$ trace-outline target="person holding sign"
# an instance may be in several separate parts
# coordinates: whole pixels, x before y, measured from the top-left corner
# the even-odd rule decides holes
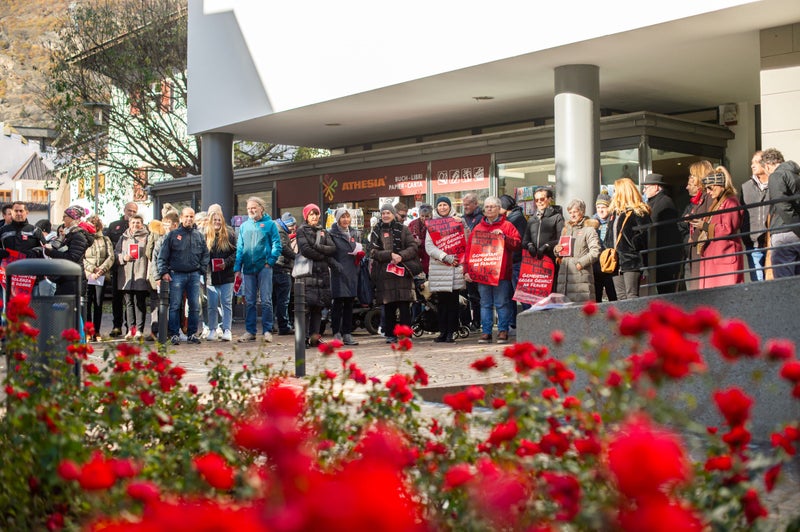
[[[531,216],[522,239],[522,247],[527,250],[530,255],[538,260],[548,257],[555,263],[556,259],[554,248],[557,244],[565,223],[560,206],[551,205],[553,197],[551,189],[544,187],[535,190],[534,197],[536,208],[535,213]],[[556,264],[556,275],[559,267]]]
[[[438,310],[439,336],[433,341],[453,343],[459,326],[459,291],[467,288],[462,265],[466,249],[465,229],[462,222],[452,216],[451,200],[444,196],[437,199],[435,215],[426,224],[428,230],[425,239],[425,250],[430,258],[429,271],[429,281],[430,291],[438,295]]]
[[[235,233],[225,222],[224,216],[219,205],[212,205],[209,209],[209,222],[205,234],[206,244],[209,250],[209,259],[210,282],[207,287],[208,301],[209,331],[207,340],[231,341],[233,285],[235,280],[235,274],[233,270],[236,254],[236,245],[237,241]],[[219,309],[221,305],[222,311],[222,323],[219,327]]]
[[[585,204],[582,200],[576,199],[570,202],[567,207],[569,218],[562,231],[562,241],[553,248],[555,252],[561,259],[561,265],[558,275],[557,290],[573,302],[582,302],[594,300],[595,294],[594,278],[592,264],[598,260],[600,252],[600,244],[597,229],[599,225],[598,221],[585,217]]]
[[[399,324],[411,326],[410,303],[416,300],[414,288],[414,277],[422,272],[421,264],[417,258],[417,244],[408,227],[397,221],[394,207],[387,202],[380,209],[381,219],[374,227],[370,235],[369,251],[372,262],[371,276],[376,288],[376,301],[384,306],[386,343],[395,342],[394,329],[398,322],[397,316],[399,312]]]
[[[148,278],[148,261],[145,254],[145,249],[149,233],[145,227],[142,216],[134,213],[128,220],[128,228],[117,242],[115,249],[118,265],[117,284],[116,288],[123,294],[127,320],[130,328],[124,339],[142,339],[147,313],[147,302],[150,286]]]
[[[484,199],[483,218],[470,234],[467,244],[467,272],[464,278],[469,282],[477,282],[481,303],[481,325],[482,333],[478,343],[491,343],[495,309],[498,317],[498,328],[497,343],[502,344],[507,343],[511,316],[512,294],[511,278],[512,272],[512,253],[520,247],[520,238],[515,227],[500,214],[501,201],[494,196]]]

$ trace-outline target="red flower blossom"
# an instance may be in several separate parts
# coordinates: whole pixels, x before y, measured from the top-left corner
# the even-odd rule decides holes
[[[367,380],[366,374],[354,363],[351,363],[348,368],[350,377],[357,383],[366,384]],[[376,382],[379,383],[380,381]]]
[[[452,394],[445,394],[443,397],[443,402],[457,412],[471,413],[473,409],[473,402],[469,397],[466,392],[462,391]]]
[[[76,480],[80,477],[81,471],[80,467],[72,460],[65,459],[60,462],[56,470],[58,475],[63,479],[69,481]]]
[[[755,357],[759,355],[760,351],[760,338],[751,330],[747,324],[740,320],[732,319],[723,323],[716,328],[712,334],[711,343],[720,353],[724,357],[729,360],[734,360],[741,356]]]
[[[517,449],[515,454],[520,457],[531,456],[538,454],[542,451],[538,443],[533,442],[526,439],[521,439],[519,442],[519,446]]]
[[[23,352],[15,352],[13,356],[15,360],[20,361],[25,361],[28,357],[27,353]]]
[[[785,379],[795,384],[800,382],[800,361],[796,360],[791,360],[784,363],[780,371],[780,376]]]
[[[394,331],[394,337],[403,338],[401,337],[409,338],[413,336],[413,329],[406,325],[399,324],[395,326]]]
[[[522,513],[522,508],[529,496],[532,489],[529,478],[520,471],[510,468],[502,468],[487,458],[482,458],[476,463],[477,473],[474,481],[470,483],[468,491],[472,504],[481,515],[490,521],[490,530],[521,529],[515,525],[517,520]]]
[[[113,472],[117,478],[132,478],[139,474],[140,468],[133,460],[125,458],[118,459],[111,459],[110,461]]]
[[[559,398],[559,395],[556,387],[551,387],[550,388],[546,388],[542,390],[541,395],[543,399],[548,400],[555,400]]]
[[[587,316],[592,316],[597,313],[599,308],[596,302],[592,301],[587,301],[582,308],[582,312]]]
[[[561,521],[571,521],[578,513],[580,509],[581,491],[580,483],[574,476],[567,474],[561,474],[545,472],[541,475],[547,486],[547,493],[549,497],[559,505],[559,509],[554,519]]]
[[[139,394],[140,399],[145,406],[152,406],[155,402],[155,395],[151,391],[147,390],[142,390]]]
[[[234,484],[234,470],[223,457],[213,452],[208,452],[193,459],[192,462],[194,467],[205,481],[211,486],[220,490],[228,490],[232,488]]]
[[[413,381],[423,386],[427,386],[429,382],[429,377],[423,367],[415,363],[414,366],[414,372]]]
[[[495,359],[491,355],[481,359],[476,360],[469,366],[480,372],[484,372],[489,370],[492,368],[497,366]]]
[[[160,496],[160,492],[159,488],[155,483],[147,481],[136,481],[129,484],[126,489],[126,493],[133,499],[148,503],[159,500]]]
[[[516,420],[512,418],[505,423],[499,423],[493,428],[487,441],[494,446],[498,446],[505,442],[513,440],[517,435],[519,430]]]
[[[559,457],[564,455],[569,450],[570,444],[570,440],[566,434],[553,428],[548,433],[544,434],[538,443],[539,451],[545,453]]]
[[[552,340],[554,344],[559,345],[564,341],[565,335],[563,331],[559,330],[553,330],[551,333],[551,340]]]
[[[615,387],[619,386],[622,382],[622,376],[617,370],[613,370],[609,372],[609,373],[606,379],[605,384],[610,387]]]
[[[96,365],[92,363],[87,363],[89,364],[84,364],[83,367],[84,371],[90,374],[97,374],[99,373],[99,369]]]
[[[322,342],[318,345],[318,349],[321,354],[325,356],[332,355],[335,351],[335,350],[340,348],[344,345],[342,341],[337,339],[333,339],[327,342]]]
[[[752,523],[757,519],[768,516],[768,511],[762,506],[757,491],[751,488],[742,496],[741,501],[744,512],[748,523]]]
[[[500,408],[501,408],[507,404],[505,399],[499,398],[494,398],[492,401],[492,408],[496,410]]]
[[[386,383],[386,387],[390,390],[390,396],[404,403],[410,401],[413,397],[413,393],[409,385],[409,379],[406,375],[400,374],[393,374]]]
[[[391,349],[397,351],[406,352],[411,350],[413,346],[413,343],[410,338],[406,337],[399,337],[398,341],[391,344]]]
[[[338,356],[344,365],[347,362],[353,357],[353,351],[351,350],[343,350],[345,351],[340,351],[338,352]]]
[[[88,337],[93,337],[97,334],[96,333],[94,325],[90,320],[89,322],[85,323],[83,328],[84,330],[84,334]]]
[[[769,493],[773,491],[779,477],[783,464],[780,463],[772,467],[767,470],[764,475],[764,482],[766,490]]]
[[[584,438],[576,438],[573,442],[574,447],[579,454],[583,456],[588,455],[599,455],[602,451],[601,442],[593,432]]]
[[[6,308],[6,316],[8,321],[12,323],[17,323],[23,317],[28,317],[34,319],[38,317],[30,306],[31,296],[18,294],[10,299]]]
[[[40,330],[36,328],[31,326],[27,322],[23,322],[18,325],[19,332],[31,338],[36,338],[40,334]]]
[[[800,440],[800,430],[792,426],[786,426],[783,432],[775,433],[771,434],[771,443],[774,448],[780,446],[788,455],[793,456],[798,452],[791,442]]]
[[[623,336],[637,336],[641,334],[646,330],[642,321],[638,315],[627,313],[620,316],[618,327],[619,333]]]
[[[63,330],[61,334],[61,338],[69,342],[79,342],[81,337],[79,332],[73,328]]]
[[[751,434],[742,425],[734,427],[727,433],[722,436],[722,440],[726,443],[733,452],[743,449],[751,440]]]
[[[721,455],[723,456],[711,457],[705,461],[704,470],[709,472],[712,471],[729,471],[732,467],[732,460],[730,456],[726,455]]]
[[[448,491],[463,485],[471,480],[474,475],[469,464],[456,464],[447,470],[444,475],[443,490]]]
[[[721,319],[717,310],[711,307],[697,307],[691,315],[687,323],[694,324],[696,332],[701,332],[715,329],[720,323]]]
[[[302,388],[280,379],[276,379],[268,383],[258,402],[258,408],[259,412],[271,416],[285,416],[295,418],[301,414],[305,408],[305,400]]]
[[[650,328],[651,335],[650,344],[657,357],[657,364],[649,372],[653,378],[657,378],[662,375],[672,378],[681,378],[689,374],[693,368],[704,366],[699,349],[699,343],[689,340],[678,330],[671,326],[655,325]]]
[[[773,360],[788,360],[796,358],[795,346],[794,342],[784,339],[769,339],[765,346],[765,354],[768,359]]]
[[[637,505],[635,509],[621,511],[618,518],[620,529],[629,532],[670,532],[674,531],[687,532],[699,532],[705,529],[700,516],[690,507],[679,502],[673,501],[666,497],[650,497]]]
[[[746,423],[750,415],[750,410],[753,403],[753,400],[738,388],[734,387],[724,391],[717,391],[713,393],[713,398],[722,414],[730,427],[735,427]]]
[[[648,418],[642,415],[629,419],[611,439],[607,448],[607,464],[620,492],[624,495],[634,500],[651,495],[659,494],[662,489],[672,484],[681,483],[689,479],[690,469],[682,443],[678,436],[652,424]]]
[[[114,473],[113,462],[105,459],[101,453],[95,452],[89,462],[82,466],[79,478],[77,479],[82,489],[89,491],[104,490],[113,486],[117,478]]]
[[[329,369],[325,369],[320,376],[324,379],[332,380],[336,379],[337,375],[337,373]]]
[[[573,396],[569,396],[564,399],[563,404],[564,409],[575,409],[580,408],[581,404],[580,400]]]
[[[197,395],[199,390],[197,386],[193,384],[190,384],[188,387],[188,391],[193,395]]]

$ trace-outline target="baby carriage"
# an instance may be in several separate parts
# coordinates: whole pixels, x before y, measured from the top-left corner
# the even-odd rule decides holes
[[[440,333],[438,323],[438,311],[435,293],[430,293],[427,289],[427,281],[425,284],[416,284],[417,301],[414,309],[411,326],[415,337],[421,337],[425,332],[432,333]],[[459,326],[457,330],[457,337],[462,338],[467,338],[470,333],[469,327],[465,326],[461,318],[467,306],[467,300],[463,296],[459,296]]]

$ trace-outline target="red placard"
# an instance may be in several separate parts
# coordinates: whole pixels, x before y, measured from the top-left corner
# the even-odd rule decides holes
[[[139,256],[139,245],[134,243],[135,244],[129,244],[129,253],[128,253],[132,260],[138,260]]]
[[[558,256],[564,257],[568,257],[572,256],[573,250],[573,238],[569,235],[562,235],[559,239],[559,244],[561,245],[561,249]]]
[[[523,303],[530,304],[534,304],[541,299],[549,295],[551,292],[555,271],[555,266],[553,262],[549,257],[545,256],[541,260],[524,253],[520,269],[519,278],[513,300]]]
[[[467,272],[473,282],[495,286],[499,286],[505,243],[505,235],[482,231],[475,231],[472,236],[470,246],[467,252]]]
[[[223,258],[213,258],[212,260],[211,258],[212,267],[212,271],[215,272],[223,271],[225,268],[225,262]]]
[[[437,218],[431,219],[426,222],[426,227],[435,246],[449,255],[454,255],[457,259],[458,263],[463,263],[466,250],[466,241],[463,223],[451,217],[445,218]]]
[[[15,275],[13,278],[11,296],[18,295],[31,295],[36,281],[36,276],[30,275]],[[21,254],[17,251],[12,249],[7,249],[9,256],[0,262],[0,284],[5,291],[7,287],[5,268],[9,263],[26,258],[26,256]]]

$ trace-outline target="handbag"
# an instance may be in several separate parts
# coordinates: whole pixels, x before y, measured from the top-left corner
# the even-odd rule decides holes
[[[619,266],[619,259],[617,249],[617,247],[622,236],[625,224],[632,213],[628,212],[616,238],[614,248],[608,248],[602,251],[599,258],[599,262],[600,268],[603,273],[612,274],[616,272]]]
[[[301,254],[298,254],[295,258],[294,265],[292,271],[292,278],[298,278],[307,277],[311,276],[313,267],[313,261]]]

